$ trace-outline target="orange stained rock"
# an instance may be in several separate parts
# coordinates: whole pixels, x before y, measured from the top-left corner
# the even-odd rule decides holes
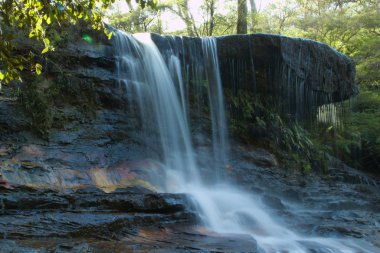
[[[40,156],[44,155],[44,151],[40,148],[37,146],[32,144],[32,145],[23,146],[22,149],[22,151],[30,155],[35,156]]]
[[[10,189],[14,189],[10,183],[3,178],[2,174],[0,174],[0,188]]]
[[[146,238],[148,238],[152,239],[156,238],[161,238],[167,236],[170,234],[170,230],[169,228],[165,228],[149,229],[143,228],[138,230],[138,234],[136,235]]]
[[[96,167],[89,170],[88,174],[92,181],[95,186],[99,188],[108,193],[114,191],[119,188],[131,187],[136,186],[140,186],[154,191],[154,187],[137,173],[133,172],[124,164],[124,166],[119,166],[108,168],[100,168]]]
[[[7,155],[8,153],[8,149],[4,147],[0,147],[0,157],[3,156]]]

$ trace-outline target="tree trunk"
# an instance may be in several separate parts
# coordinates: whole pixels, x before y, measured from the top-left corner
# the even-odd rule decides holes
[[[250,10],[251,14],[250,12],[251,22],[251,33],[255,33],[256,31],[256,29],[255,29],[257,25],[257,10],[256,5],[254,0],[250,0]]]
[[[179,13],[178,12],[179,15],[185,23],[186,25],[187,32],[189,36],[195,36],[199,37],[197,30],[195,26],[194,19],[192,15],[189,10],[188,4],[188,0],[177,1],[177,5]]]
[[[213,34],[214,25],[215,19],[214,15],[215,13],[215,1],[213,0],[211,0],[209,6],[209,15],[210,13],[209,27],[208,36],[212,36]]]
[[[247,34],[247,0],[238,0],[238,9],[237,28],[237,34]]]

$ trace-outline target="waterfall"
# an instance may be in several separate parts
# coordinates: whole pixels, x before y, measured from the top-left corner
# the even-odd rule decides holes
[[[191,135],[190,112],[186,83],[180,76],[188,76],[183,71],[179,57],[174,54],[167,56],[165,60],[151,39],[149,35],[128,35],[118,32],[115,35],[115,45],[118,55],[117,73],[121,84],[125,85],[127,91],[130,104],[137,104],[141,122],[142,136],[147,145],[155,146],[160,151],[158,156],[165,169],[164,180],[157,183],[162,186],[160,191],[177,192],[184,192],[192,195],[198,209],[199,215],[206,226],[211,230],[222,233],[250,234],[257,241],[261,251],[266,252],[301,252],[341,253],[372,252],[366,246],[362,246],[353,241],[330,238],[313,238],[299,235],[280,225],[267,213],[262,205],[258,196],[241,191],[221,176],[228,161],[228,149],[227,132],[222,89],[219,70],[215,38],[206,38],[202,39],[203,62],[207,80],[212,133],[212,154],[214,162],[214,169],[218,172],[216,176],[221,178],[212,184],[204,180]]]
[[[221,178],[227,164],[227,155],[229,147],[227,139],[227,131],[223,93],[220,72],[219,63],[217,54],[216,39],[211,37],[202,38],[202,46],[204,57],[206,73],[206,77],[208,81],[209,106],[212,120],[212,137],[214,161],[215,170],[217,179]]]
[[[128,52],[120,56],[118,69],[124,69],[130,73],[129,77],[124,77],[127,88],[132,94],[132,104],[136,99],[138,104],[143,128],[145,132],[145,141],[149,142],[153,139],[158,139],[158,145],[162,151],[163,161],[168,177],[172,173],[176,174],[177,180],[180,179],[179,184],[184,184],[185,179],[190,183],[194,183],[199,182],[199,178],[190,136],[190,132],[186,117],[184,105],[178,95],[171,75],[168,68],[156,46],[150,39],[148,34],[133,35],[117,34],[117,47],[120,47],[119,51]],[[172,190],[165,185],[164,190]],[[158,182],[162,184],[167,182]]]

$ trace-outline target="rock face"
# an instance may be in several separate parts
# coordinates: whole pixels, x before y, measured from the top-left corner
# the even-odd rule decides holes
[[[284,112],[294,114],[301,117],[307,116],[311,110],[320,105],[345,100],[358,92],[355,83],[355,65],[349,58],[324,44],[309,40],[292,38],[282,36],[266,34],[252,34],[250,35],[237,35],[217,37],[218,56],[220,63],[220,68],[223,88],[236,95],[239,91],[248,92],[264,97],[273,97],[273,101],[277,103]],[[186,37],[164,37],[153,35],[153,39],[163,54],[174,53],[185,62],[190,69],[190,77],[192,72],[202,73],[203,68],[198,64],[202,64],[202,48],[201,39]]]
[[[331,101],[340,101],[348,98],[356,92],[355,85],[355,68],[353,63],[349,58],[335,50],[324,44],[309,40],[303,39],[291,38],[277,35],[261,34],[254,34],[252,35],[245,35],[227,36],[218,38],[219,56],[223,70],[229,69],[234,71],[236,76],[228,75],[228,71],[222,71],[223,79],[232,84],[254,90],[279,94],[285,95],[296,91],[305,92],[313,92],[316,97],[320,93],[325,94],[331,97]],[[240,62],[236,65],[246,66],[245,69],[240,70],[228,62]],[[236,77],[245,72],[247,74]],[[232,78],[241,78],[239,81]],[[298,96],[307,96],[302,93]],[[321,100],[320,103],[329,102]]]
[[[148,251],[171,252],[257,252],[256,242],[250,237],[243,235],[219,235],[206,231],[198,223],[191,201],[185,195],[163,194],[155,193],[160,187],[157,178],[166,176],[159,161],[160,153],[144,142],[140,132],[141,123],[134,105],[128,103],[126,86],[119,80],[116,65],[118,56],[112,40],[99,39],[93,44],[80,41],[51,55],[52,62],[60,62],[59,68],[54,64],[46,64],[44,79],[40,81],[40,92],[44,94],[58,87],[61,93],[46,109],[52,110],[51,127],[41,136],[33,133],[34,112],[23,109],[21,103],[11,95],[12,89],[5,87],[0,94],[0,236],[0,251],[11,252],[108,252],[111,246],[114,252]],[[354,94],[354,67],[349,59],[324,45],[314,42],[271,35],[248,35],[217,38],[223,86],[236,94],[239,90],[257,92],[265,96],[276,96],[288,102],[285,109],[297,113],[303,108],[344,99]],[[199,107],[206,103],[203,94],[194,92],[200,87],[206,87],[201,40],[197,38],[179,37],[163,37],[153,34],[153,39],[166,59],[173,54],[182,61],[182,70],[191,94],[192,103]],[[265,167],[274,167],[278,165],[274,157],[261,150],[257,150],[249,162]],[[276,210],[284,210],[287,206],[271,194],[262,199]],[[146,159],[147,151],[151,156],[151,160]]]
[[[2,132],[0,139],[0,158],[2,163],[0,172],[5,179],[14,184],[57,189],[96,186],[108,191],[121,187],[141,185],[153,190],[156,186],[150,182],[154,175],[163,175],[159,164],[144,160],[147,149],[154,154],[152,158],[159,158],[159,152],[142,142],[140,131],[141,125],[136,105],[128,104],[128,94],[126,86],[119,80],[116,66],[118,56],[115,47],[117,36],[110,40],[93,35],[95,41],[93,45],[83,41],[72,44],[51,55],[52,62],[60,62],[60,69],[54,64],[47,64],[44,81],[40,79],[41,93],[47,93],[56,87],[60,87],[61,96],[49,98],[55,102],[49,106],[54,110],[51,129],[41,139],[30,132],[33,120],[40,120],[32,115],[39,109],[26,112],[21,108],[20,103],[9,95],[10,89],[5,88],[0,96],[0,128]],[[318,104],[344,99],[354,94],[354,68],[352,62],[345,56],[322,44],[315,42],[272,35],[255,34],[217,37],[223,87],[237,94],[239,90],[254,91],[266,97],[278,96],[287,101],[283,107],[294,112],[306,113],[306,109]],[[191,106],[197,108],[208,102],[203,93],[197,93],[199,89],[205,89],[205,70],[202,52],[202,42],[200,38],[160,36],[153,33],[152,38],[166,59],[173,55],[182,62],[182,73],[185,77],[185,83],[188,87]]]
[[[116,36],[110,41],[102,37],[92,44],[82,41],[71,44],[50,56],[53,60],[60,63],[60,69],[54,64],[47,64],[45,79],[41,81],[42,93],[59,85],[64,86],[61,97],[57,97],[52,105],[55,109],[52,128],[42,141],[27,132],[31,125],[32,117],[23,111],[18,102],[8,96],[6,90],[0,100],[0,128],[4,130],[0,140],[3,151],[0,155],[3,162],[12,161],[22,168],[49,170],[103,168],[113,166],[126,157],[133,157],[135,161],[140,161],[143,157],[145,146],[141,142],[138,129],[141,125],[134,105],[128,103],[126,86],[120,82],[116,67],[118,54],[115,50]],[[352,62],[345,56],[322,44],[316,42],[273,35],[255,34],[217,37],[223,87],[236,93],[240,90],[254,91],[266,97],[279,96],[289,102],[283,106],[291,110],[300,111],[318,104],[345,99],[355,93],[354,84],[354,67]],[[197,89],[204,84],[205,76],[201,39],[186,37],[165,37],[153,34],[152,38],[165,58],[173,55],[181,60],[186,84],[188,85],[190,100],[198,107],[205,103],[203,94],[196,94]],[[92,116],[88,116],[84,111],[91,105]],[[74,93],[83,95],[72,98]]]
[[[95,188],[89,188],[78,190],[74,192],[59,193],[51,190],[35,189],[21,187],[16,189],[8,190],[0,189],[0,236],[7,239],[0,240],[0,253],[21,252],[51,253],[64,252],[78,253],[103,252],[131,252],[157,251],[162,252],[224,252],[232,252],[239,248],[239,252],[255,253],[257,248],[254,240],[248,236],[226,235],[220,235],[208,232],[201,227],[196,227],[197,217],[191,209],[191,202],[185,194],[159,194],[139,188],[130,188],[118,190],[109,195]]]
[[[324,44],[309,40],[266,34],[252,34],[250,35],[237,35],[217,37],[218,54],[223,88],[237,95],[239,91],[255,93],[263,97],[272,97],[285,112],[292,113],[301,117],[306,116],[311,110],[320,105],[345,100],[358,93],[355,83],[355,67],[353,62],[346,56]],[[97,45],[90,45],[83,41],[70,46],[61,53],[67,58],[67,71],[74,76],[81,78],[81,82],[96,83],[96,89],[100,100],[114,107],[125,104],[125,91],[119,82],[115,68],[118,56],[114,46],[116,38],[109,41],[100,38]],[[182,73],[187,77],[185,81],[190,90],[195,90],[204,84],[206,74],[203,59],[201,38],[162,36],[152,34],[152,38],[165,58],[174,54],[182,61]],[[61,70],[52,70],[53,74]]]
[[[264,165],[255,159],[264,157],[271,158],[270,154],[241,145],[234,150],[232,155],[235,159],[231,164],[230,175],[235,178],[238,184],[257,194],[265,205],[265,210],[275,217],[281,217],[286,227],[302,235],[313,236],[348,238],[352,240],[358,239],[367,241],[380,248],[380,230],[379,224],[380,218],[380,179],[349,167],[341,162],[331,158],[329,168],[328,175],[304,174],[299,171],[285,170],[281,168]],[[378,252],[379,248],[375,248],[367,252]]]

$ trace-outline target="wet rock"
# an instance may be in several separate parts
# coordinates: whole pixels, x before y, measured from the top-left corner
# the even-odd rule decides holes
[[[343,182],[349,184],[362,185],[366,185],[375,187],[379,187],[380,185],[380,179],[374,175],[367,174],[361,171],[359,171],[355,169],[348,166],[341,161],[335,158],[331,157],[329,159],[329,163],[330,165],[328,170],[328,174],[332,177],[333,177],[333,180]]]
[[[65,243],[57,246],[50,252],[55,253],[89,253],[93,252],[87,243],[78,243],[80,244],[74,243]]]
[[[83,144],[80,146],[58,146],[54,145],[50,146],[30,145],[22,148],[12,156],[1,163],[0,170],[1,178],[3,187],[10,187],[10,185],[23,185],[36,188],[48,188],[61,191],[86,187],[95,186],[100,188],[107,192],[111,192],[119,188],[139,186],[152,190],[156,188],[162,180],[163,175],[161,165],[156,162],[148,160],[134,161],[125,161],[114,162],[128,152],[124,148],[128,145],[117,144],[111,147],[99,147],[88,144]]]
[[[21,191],[17,189],[14,189],[7,192],[7,193],[3,191],[3,196],[2,194],[1,200],[3,204],[3,209],[5,212],[9,210],[17,210],[50,209],[58,209],[65,208],[69,206],[69,202],[64,198],[55,192],[51,191],[41,190],[29,191],[31,190]]]
[[[233,234],[220,234],[209,232],[200,226],[188,227],[168,225],[163,227],[146,227],[131,231],[120,240],[105,240],[101,238],[93,239],[84,238],[78,239],[58,238],[54,237],[40,240],[37,243],[30,239],[10,241],[9,247],[14,252],[52,253],[56,252],[69,253],[85,252],[92,253],[99,253],[110,252],[114,253],[137,252],[161,252],[196,253],[194,252],[211,253],[219,252],[222,253],[258,253],[256,241],[249,235]],[[26,249],[30,251],[17,251],[21,248]]]
[[[363,205],[361,205],[360,201],[335,201],[328,204],[328,208],[332,210],[346,210],[359,209],[363,208]]]
[[[321,43],[316,43],[310,40],[296,39],[282,36],[262,34],[254,34],[250,35],[244,35],[226,36],[218,38],[218,52],[221,60],[222,78],[225,84],[243,89],[256,90],[266,96],[270,94],[284,98],[285,94],[295,95],[291,86],[286,82],[291,80],[296,85],[295,90],[299,88],[304,89],[306,96],[309,91],[317,96],[322,103],[324,94],[331,94],[335,100],[347,98],[355,93],[356,90],[354,82],[355,71],[353,62],[347,57]],[[252,70],[247,73],[246,69],[241,69],[239,73],[246,73],[244,74],[237,74],[238,78],[229,74],[234,73],[231,68],[239,71],[238,64],[230,64],[234,61],[247,64],[247,69]],[[290,103],[294,98],[288,97],[284,99]],[[300,55],[302,55],[302,61],[298,60]],[[284,94],[280,94],[281,86]],[[231,71],[223,71],[223,69],[228,69]],[[283,73],[284,69],[288,74]]]
[[[348,236],[356,238],[363,238],[364,236],[362,232],[357,230],[360,230],[358,229],[353,227],[335,226],[323,225],[325,226],[318,226],[315,231],[326,236],[335,236],[337,235]]]
[[[301,234],[326,237],[359,238],[374,244],[379,241],[380,207],[379,203],[380,191],[378,180],[372,176],[348,167],[341,163],[336,162],[330,169],[333,176],[339,175],[339,180],[316,173],[304,174],[273,167],[269,168],[258,166],[244,158],[252,154],[249,147],[234,149],[233,158],[233,168],[230,172],[240,186],[253,191],[260,197],[268,212],[277,216],[288,227]],[[303,182],[302,187],[299,182]]]
[[[59,193],[49,190],[19,187],[12,190],[2,190],[0,200],[2,214],[0,218],[0,236],[17,239],[28,238],[32,236],[38,236],[42,238],[53,236],[83,236],[91,238],[102,237],[113,237],[116,233],[120,237],[131,229],[156,224],[194,223],[196,219],[190,200],[183,194],[161,194],[149,192],[144,192],[138,188],[127,189],[108,194],[95,188],[89,188],[67,193]],[[14,230],[15,226],[19,229]]]
[[[3,189],[13,189],[12,185],[6,180],[3,178],[1,174],[0,175],[0,191],[3,187]]]
[[[159,163],[146,160],[146,148],[139,133],[141,126],[132,105],[128,105],[127,92],[114,73],[115,53],[111,41],[100,41],[91,45],[81,42],[57,53],[56,57],[65,56],[60,70],[47,68],[49,75],[54,76],[59,72],[70,73],[65,81],[75,87],[92,89],[88,94],[94,102],[93,117],[83,112],[83,101],[60,101],[57,116],[62,121],[54,123],[47,138],[41,138],[28,131],[30,120],[22,111],[17,101],[7,98],[0,98],[0,130],[2,130],[0,150],[0,237],[14,240],[3,242],[1,249],[20,252],[26,248],[30,252],[44,250],[63,252],[110,252],[147,251],[162,252],[257,252],[256,242],[248,235],[219,235],[203,231],[188,229],[199,221],[190,200],[183,194],[163,194],[155,193],[164,174]],[[273,209],[283,216],[284,223],[305,233],[328,234],[351,237],[362,237],[372,242],[379,241],[378,184],[367,177],[352,173],[346,174],[341,166],[331,166],[335,179],[333,183],[318,176],[288,176],[294,172],[285,172],[277,167],[277,161],[270,153],[263,150],[239,148],[233,152],[239,153],[229,169],[229,174],[243,187],[261,194],[269,209]],[[322,99],[327,96],[336,101],[354,95],[352,63],[344,56],[319,43],[271,35],[241,35],[218,38],[224,87],[250,91],[257,89],[258,93],[267,96],[275,95],[293,102],[294,88],[306,87],[303,91],[306,95],[317,94],[317,104],[331,102]],[[154,38],[162,52],[173,49],[172,44],[187,45],[179,55],[188,61],[202,62],[200,38],[161,37],[155,34]],[[292,200],[292,205],[283,206],[282,193]],[[302,108],[299,104],[291,104],[293,111]],[[152,151],[152,158],[161,157],[158,151]],[[368,185],[373,188],[359,188],[355,190],[358,185]],[[237,69],[236,66],[246,66],[250,69]],[[303,55],[304,61],[298,61],[299,55]],[[243,222],[248,218],[240,215]],[[237,73],[234,78],[230,73]],[[209,141],[200,144],[208,145]]]
[[[283,195],[282,195],[286,200],[294,202],[300,202],[301,199],[300,192],[299,192],[294,189],[285,189],[287,190],[283,191]]]
[[[21,108],[20,104],[12,98],[6,97],[4,97],[0,95],[0,128],[2,131],[2,133],[16,132],[21,131],[28,128],[30,119],[25,115]],[[0,139],[1,141],[1,136]]]
[[[220,234],[204,231],[196,227],[192,228],[168,227],[160,230],[149,228],[140,230],[138,234],[143,238],[152,240],[146,245],[152,246],[158,242],[158,247],[163,244],[169,246],[166,250],[173,252],[214,252],[231,253],[235,252],[244,253],[253,253],[257,252],[257,243],[249,235],[235,234]]]
[[[19,245],[14,241],[8,240],[0,240],[0,252],[3,253],[46,253],[48,252],[43,249],[35,249],[27,247],[23,247]]]
[[[67,145],[72,144],[74,143],[76,139],[78,139],[80,133],[78,132],[54,132],[49,135],[49,141],[52,142],[56,143],[60,145]]]
[[[160,194],[147,191],[143,192],[141,188],[131,188],[119,189],[112,194],[108,194],[96,188],[88,188],[66,193],[57,193],[50,190],[36,189],[25,187],[18,187],[16,190],[1,190],[1,200],[4,204],[2,213],[0,217],[0,236],[12,240],[0,240],[0,252],[33,252],[37,253],[54,252],[76,253],[89,252],[109,252],[110,247],[115,252],[143,251],[172,252],[257,252],[256,242],[249,235],[216,234],[194,226],[198,221],[190,200],[185,194]]]
[[[263,167],[277,167],[278,165],[278,163],[274,155],[263,149],[253,149],[255,150],[250,150],[250,152],[246,152],[244,158],[245,159],[248,161],[253,162],[255,165]]]
[[[280,199],[274,196],[266,195],[265,194],[262,198],[263,203],[264,203],[270,207],[279,210],[283,210],[287,208],[285,206]]]
[[[308,118],[315,113],[313,107],[336,101],[341,101],[357,94],[357,88],[355,84],[355,69],[353,61],[344,55],[324,44],[308,40],[287,37],[283,36],[266,34],[252,34],[248,35],[238,35],[217,37],[218,56],[224,90],[228,90],[235,96],[242,92],[251,92],[265,98],[271,98],[278,103],[283,111],[297,117]],[[200,38],[164,36],[153,34],[152,38],[164,58],[173,53],[180,59],[184,61],[183,65],[201,73],[203,69],[202,53],[202,43]],[[263,133],[263,137],[268,130],[268,126],[265,130],[262,126],[247,125],[251,132]],[[194,78],[190,83],[199,80]]]

